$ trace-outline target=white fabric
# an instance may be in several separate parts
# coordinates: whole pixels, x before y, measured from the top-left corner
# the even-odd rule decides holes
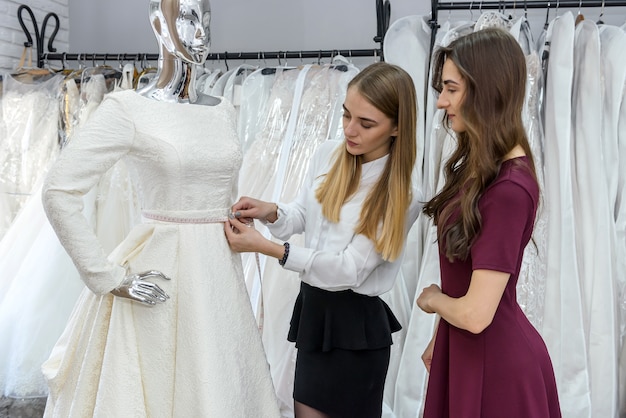
[[[89,289],[83,292],[64,332],[42,369],[51,387],[45,417],[97,416],[108,417],[141,417],[200,416],[204,417],[249,416],[278,417],[279,413],[267,363],[244,283],[240,256],[231,251],[225,238],[222,223],[186,223],[147,221],[135,226],[123,242],[107,257],[97,238],[80,212],[81,198],[113,164],[123,158],[137,170],[143,211],[188,219],[217,216],[225,218],[233,201],[242,155],[236,132],[233,107],[225,100],[215,107],[156,102],[129,90],[110,94],[63,152],[49,174],[44,189],[44,203],[50,221]],[[133,273],[156,269],[171,277],[171,281],[159,280],[158,284],[171,296],[165,303],[150,308],[109,294],[127,272]]]
[[[626,55],[622,51],[626,50],[626,34],[621,28],[603,24],[599,29],[600,33],[602,70],[604,83],[603,90],[604,103],[603,110],[603,155],[608,157],[603,161],[607,171],[607,178],[609,186],[609,204],[614,213],[615,243],[614,265],[616,303],[618,318],[618,333],[616,339],[618,344],[618,413],[626,417],[626,391],[619,388],[626,388],[626,242],[626,97],[622,86],[626,87]]]
[[[579,270],[583,300],[584,329],[587,338],[591,393],[591,416],[596,417],[602,416],[611,417],[617,416],[617,387],[618,313],[615,308],[616,292],[615,268],[614,264],[615,246],[613,207],[609,200],[609,185],[607,181],[607,168],[614,166],[608,162],[615,158],[604,154],[604,147],[598,145],[598,133],[602,133],[602,122],[603,106],[600,58],[600,38],[596,23],[586,19],[576,25],[575,35],[572,121],[574,125],[572,139],[573,149],[573,176],[574,217],[576,228],[576,258]]]
[[[619,387],[622,388],[626,387],[626,199],[626,86],[626,82],[622,91],[618,127],[619,168],[620,168],[617,199],[618,203],[617,210],[616,230],[617,240],[617,253],[616,257],[617,265],[616,269],[620,286],[619,293],[618,308],[621,314],[620,338],[621,348],[620,352],[619,379]],[[621,416],[626,415],[626,392],[620,389],[619,398],[619,409]]]
[[[8,230],[0,247],[2,286],[6,291],[0,292],[0,335],[11,343],[0,345],[0,388],[4,395],[15,399],[41,397],[45,398],[48,394],[48,389],[41,371],[41,365],[48,357],[52,348],[61,334],[73,307],[84,286],[74,265],[57,238],[46,217],[41,199],[42,179]],[[133,191],[121,161],[106,173],[98,185],[85,196],[83,213],[95,230],[104,247],[110,252],[129,231],[135,204]],[[80,94],[73,78],[66,80],[63,113],[66,124],[66,143],[72,139],[72,133],[84,123],[102,99],[106,89],[104,77],[95,75],[82,85]],[[4,260],[17,261],[12,269]]]
[[[573,209],[572,170],[572,138],[571,97],[573,74],[574,18],[569,11],[550,22],[545,42],[550,43],[545,94],[545,193],[548,216],[547,256],[546,310],[544,316],[542,333],[553,363],[563,416],[574,418],[591,417],[590,378],[582,309],[583,301],[579,285],[580,275],[576,257],[576,231]]]
[[[424,154],[425,119],[426,111],[426,94],[429,89],[428,84],[428,71],[430,51],[430,40],[431,30],[428,22],[429,16],[406,16],[395,21],[390,25],[385,35],[384,41],[385,61],[399,66],[410,74],[415,86],[417,103],[416,170],[420,179],[422,178]]]
[[[59,117],[62,75],[55,75],[45,81],[36,83],[26,83],[8,74],[4,74],[2,81],[2,95],[0,99],[0,125],[2,137],[0,141],[0,239],[4,235],[17,214],[26,202],[38,180],[46,173],[50,162],[55,159],[59,149],[59,137],[57,129]]]
[[[534,160],[537,178],[540,188],[540,200],[531,242],[526,246],[518,279],[517,290],[517,300],[526,315],[533,325],[539,330],[542,326],[544,310],[544,296],[545,292],[547,251],[546,247],[547,233],[547,211],[544,204],[545,200],[543,149],[544,136],[539,113],[540,91],[540,86],[542,74],[541,62],[538,53],[533,49],[526,53],[527,77],[525,101],[522,116],[528,139]],[[510,28],[523,49],[529,49],[533,44],[526,19],[522,17]]]

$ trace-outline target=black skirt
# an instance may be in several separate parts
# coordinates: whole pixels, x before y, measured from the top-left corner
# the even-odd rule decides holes
[[[390,308],[381,298],[362,295],[349,290],[337,292],[326,291],[303,283],[295,304],[288,337],[289,341],[295,342],[298,349],[294,387],[294,399],[334,417],[381,417],[383,390],[390,357],[390,347],[393,342],[391,334],[402,328]]]

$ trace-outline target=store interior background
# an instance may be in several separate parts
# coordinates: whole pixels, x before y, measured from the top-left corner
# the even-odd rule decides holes
[[[380,47],[374,40],[377,29],[376,0],[321,0],[309,1],[275,0],[256,1],[248,0],[212,0],[211,52],[246,52],[368,49]],[[60,28],[54,43],[57,52],[78,53],[157,53],[157,44],[148,19],[148,0],[110,0],[105,2],[98,0],[37,0],[25,3],[8,0],[0,0],[0,9],[3,13],[0,19],[0,55],[11,56],[11,60],[0,62],[0,67],[9,70],[16,66],[22,52],[25,36],[18,24],[16,10],[23,3],[32,8],[40,28],[46,12],[54,12],[60,17]],[[601,7],[563,8],[555,9],[555,0],[550,9],[524,9],[524,0],[518,0],[515,9],[506,9],[505,14],[514,17],[527,14],[535,39],[537,39],[547,19],[551,20],[555,15],[570,11],[575,14],[582,12],[588,19],[599,20]],[[431,14],[431,0],[391,0],[390,23],[405,16]],[[481,6],[489,1],[473,1],[471,10],[439,12],[438,21],[466,19],[477,19],[481,12]],[[621,25],[626,22],[626,7],[606,8],[601,19],[608,24]],[[375,61],[375,57],[364,59],[354,59],[355,64],[361,67]],[[29,17],[24,15],[28,29],[34,33]],[[50,21],[46,30],[48,36],[52,32],[54,22]],[[265,60],[266,65],[278,65],[277,60]],[[288,64],[299,65],[299,60],[288,60]],[[208,62],[213,66],[225,64],[218,62]]]

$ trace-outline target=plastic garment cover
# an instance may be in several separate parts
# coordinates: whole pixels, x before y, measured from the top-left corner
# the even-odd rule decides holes
[[[47,171],[50,161],[54,159],[59,150],[59,137],[57,129],[60,112],[60,102],[61,84],[65,78],[61,75],[56,75],[44,81],[30,84],[19,81],[10,75],[5,73],[2,84],[3,91],[0,107],[0,133],[0,238],[4,235],[7,229],[32,192],[35,184]]]
[[[35,405],[35,398],[45,398],[48,394],[48,388],[41,372],[41,364],[45,361],[64,328],[76,301],[84,286],[72,261],[60,243],[45,214],[41,200],[41,178],[31,195],[0,242],[0,269],[4,272],[0,281],[0,334],[8,343],[0,345],[0,396],[5,398],[3,405],[8,403],[10,414],[18,414],[19,408]],[[123,164],[118,162],[84,198],[83,213],[95,230],[106,251],[111,251],[129,231],[136,218],[138,211],[134,187]],[[97,107],[107,90],[103,75],[95,75],[79,89],[74,78],[69,78],[63,83],[62,117],[66,140],[71,141],[73,132],[79,129]]]
[[[572,97],[574,34],[574,17],[568,12],[551,21],[544,41],[549,47],[549,58],[547,62],[547,76],[544,94],[545,141],[544,146],[545,194],[545,204],[548,211],[547,252],[547,277],[545,297],[546,303],[541,332],[550,353],[554,368],[563,416],[570,417],[591,417],[589,364],[585,339],[582,307],[583,303],[580,288],[580,273],[576,258],[572,181],[572,116],[571,111]]]
[[[572,145],[574,218],[576,246],[576,259],[579,269],[580,284],[589,364],[591,405],[591,416],[617,416],[618,387],[617,382],[618,322],[616,306],[615,254],[614,198],[609,199],[609,187],[613,188],[607,180],[607,172],[615,167],[615,156],[607,154],[603,146],[598,146],[598,137],[602,138],[603,106],[601,68],[600,38],[597,25],[591,19],[585,19],[576,25],[574,43],[574,71],[572,95]]]
[[[522,114],[524,124],[534,160],[541,199],[536,217],[532,239],[525,249],[522,265],[518,279],[517,292],[517,298],[518,302],[531,322],[537,329],[541,329],[544,310],[544,298],[546,275],[547,210],[543,204],[545,191],[544,182],[543,153],[543,131],[539,114],[539,104],[540,86],[542,74],[540,58],[537,52],[530,49],[526,54],[527,74],[526,93],[524,106]],[[511,32],[516,38],[524,51],[534,44],[527,21],[523,16],[515,22],[511,28]]]

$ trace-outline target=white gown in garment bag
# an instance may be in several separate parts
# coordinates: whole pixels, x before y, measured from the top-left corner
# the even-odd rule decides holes
[[[571,418],[592,418],[591,411],[589,366],[582,310],[583,302],[580,286],[580,276],[576,256],[576,244],[573,191],[574,173],[572,167],[572,137],[571,96],[573,75],[574,17],[569,11],[551,21],[545,40],[549,45],[549,53],[544,103],[545,135],[544,151],[545,189],[545,202],[548,213],[547,258],[547,276],[543,325],[541,332],[545,341],[553,363],[563,417]]]
[[[574,74],[572,94],[572,111],[573,131],[572,140],[574,185],[573,189],[577,255],[583,300],[583,315],[588,347],[589,370],[591,385],[591,417],[617,417],[618,391],[617,383],[618,367],[618,312],[616,308],[615,245],[613,206],[609,198],[609,186],[607,178],[608,161],[614,158],[604,155],[602,128],[603,109],[600,43],[598,28],[593,21],[586,19],[576,25],[574,52]]]
[[[620,172],[618,192],[618,198],[617,234],[618,250],[617,263],[617,269],[620,280],[619,304],[619,308],[621,316],[621,324],[620,329],[621,343],[619,373],[619,386],[622,388],[626,387],[626,83],[622,92],[622,99],[620,109],[618,136],[619,151],[620,159],[619,164],[620,168]],[[626,416],[626,392],[620,390],[620,416]]]
[[[215,106],[187,105],[151,100],[132,91],[110,93],[70,144],[66,147],[49,174],[44,189],[44,205],[52,224],[89,288],[81,294],[66,328],[43,367],[50,389],[45,417],[220,417],[280,417],[265,355],[244,282],[240,256],[230,250],[223,229],[234,198],[242,155],[236,132],[234,108],[225,99]],[[123,158],[137,172],[143,219],[108,257],[86,220],[80,213],[81,198],[111,166]],[[165,303],[150,307],[109,293],[127,273],[138,273],[157,269],[172,279],[158,283],[170,297]]]
[[[59,146],[58,123],[60,112],[61,86],[65,76],[58,74],[44,81],[30,83],[22,82],[18,77],[6,73],[2,77],[0,103],[0,132],[2,136],[0,142],[0,240],[33,191],[34,186],[46,173],[50,162],[54,160],[58,154]]]
[[[7,343],[0,345],[0,386],[2,394],[9,402],[8,416],[20,416],[29,408],[37,408],[44,405],[48,390],[40,365],[49,357],[52,348],[61,334],[77,299],[84,286],[71,259],[61,245],[46,216],[41,200],[41,181],[7,232],[0,248],[0,259],[4,261],[6,256],[19,259],[20,264],[13,269],[1,262],[6,291],[0,294],[0,334]],[[137,212],[134,190],[124,164],[120,162],[109,170],[99,183],[84,198],[83,214],[88,219],[106,250],[111,251],[130,230],[130,225],[135,221]],[[80,93],[73,78],[65,82],[65,98],[67,143],[72,140],[72,133],[84,123],[103,98],[107,88],[102,75],[95,75],[83,83]],[[22,249],[18,254],[16,248]]]
[[[619,352],[619,388],[626,388],[626,56],[623,52],[626,48],[626,25],[622,28],[603,24],[600,28],[602,59],[604,66],[604,77],[605,87],[604,91],[605,107],[604,119],[605,127],[603,131],[606,144],[615,144],[616,153],[617,179],[614,211],[616,234],[616,273],[618,288],[617,309],[620,315]],[[626,390],[620,390],[619,397],[619,417],[626,416]]]
[[[518,41],[526,55],[527,77],[525,101],[522,116],[529,143],[534,159],[537,178],[540,188],[540,202],[537,213],[531,242],[526,246],[517,285],[517,300],[526,315],[536,329],[541,330],[544,311],[544,300],[546,276],[546,269],[547,211],[545,207],[545,183],[543,169],[543,145],[544,141],[543,130],[539,113],[540,87],[542,80],[542,74],[541,61],[534,45],[528,22],[525,17],[520,17],[511,27],[510,32]]]

